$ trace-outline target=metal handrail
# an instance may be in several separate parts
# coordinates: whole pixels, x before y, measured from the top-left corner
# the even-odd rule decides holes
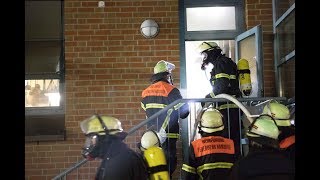
[[[213,102],[211,103],[220,102],[229,102],[231,101],[223,98],[190,98],[188,99],[179,99],[166,106],[166,107],[157,112],[145,120],[141,122],[132,128],[127,132],[128,136],[132,134],[139,129],[145,125],[149,122],[157,118],[158,116],[172,108],[176,105],[180,103],[199,102]],[[82,159],[74,165],[64,171],[60,173],[51,180],[58,180],[65,176],[74,170],[78,168],[84,164],[89,160],[86,159]],[[255,97],[253,98],[237,98],[238,101],[243,102],[248,101],[246,102],[255,101],[266,101],[272,99],[280,101],[284,101],[288,99],[285,97]]]

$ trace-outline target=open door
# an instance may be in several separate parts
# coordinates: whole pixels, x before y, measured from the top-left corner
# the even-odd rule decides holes
[[[262,41],[262,32],[261,25],[258,25],[239,35],[235,38],[235,60],[237,64],[239,60],[239,59],[243,58],[247,60],[248,60],[249,64],[250,72],[252,87],[252,91],[250,95],[248,96],[243,96],[246,97],[261,97],[264,95],[263,68],[263,64]]]

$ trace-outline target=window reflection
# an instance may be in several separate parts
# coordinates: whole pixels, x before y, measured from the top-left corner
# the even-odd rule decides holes
[[[277,20],[292,6],[295,2],[295,0],[275,0],[275,4],[276,12],[275,11],[276,15],[275,13],[276,17],[276,21]]]
[[[279,44],[278,53],[278,59],[281,59],[295,49],[295,12],[292,12],[285,20],[280,23],[280,24],[276,29],[276,40]]]
[[[290,60],[283,64],[279,67],[280,69],[281,87],[281,94],[285,97],[286,97],[290,98],[295,96],[295,58],[290,59]]]
[[[60,104],[59,82],[59,80],[57,79],[43,79],[41,80],[25,80],[25,107],[42,107],[59,106]]]

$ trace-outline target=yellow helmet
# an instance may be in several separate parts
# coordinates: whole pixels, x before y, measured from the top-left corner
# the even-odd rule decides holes
[[[158,136],[156,132],[152,130],[149,130],[145,132],[142,136],[140,146],[140,150],[143,151],[153,146],[161,147],[160,146],[160,141]]]
[[[94,115],[84,120],[80,123],[81,130],[82,130],[84,134],[96,133],[100,135],[106,135],[106,132],[108,132],[108,134],[112,135],[116,134],[120,132],[123,132],[123,127],[122,129],[121,123],[118,119],[110,116],[104,116]]]
[[[278,126],[291,126],[290,115],[290,111],[288,107],[276,101],[272,100],[265,105],[263,109],[263,113],[261,114],[267,114],[274,118]]]
[[[221,131],[224,129],[223,120],[222,121],[223,116],[217,109],[211,108],[207,108],[209,109],[205,109],[202,114],[201,117],[199,128],[204,132],[209,133],[218,132],[216,131]]]
[[[249,127],[248,129],[247,136],[250,137],[259,137],[263,136],[274,140],[277,140],[280,132],[274,120],[268,115],[261,115],[256,119],[255,119]]]
[[[175,65],[164,60],[161,60],[155,65],[154,70],[154,74],[165,72],[171,73],[171,71],[175,69]]]
[[[197,50],[201,53],[204,51],[214,49],[220,49],[220,48],[217,43],[213,42],[203,42],[198,46]]]

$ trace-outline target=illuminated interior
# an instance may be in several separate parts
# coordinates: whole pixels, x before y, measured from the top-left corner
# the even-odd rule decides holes
[[[37,79],[35,80],[25,80],[25,107],[43,107],[60,106],[60,101],[59,84],[59,80],[57,79]]]

